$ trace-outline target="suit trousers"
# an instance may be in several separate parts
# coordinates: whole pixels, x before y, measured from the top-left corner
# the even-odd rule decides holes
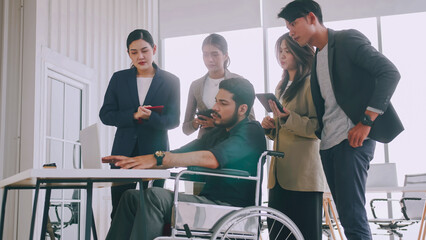
[[[110,215],[112,220],[113,219],[120,201],[121,197],[125,191],[136,188],[136,183],[132,183],[128,184],[124,184],[116,186],[112,186],[111,189],[112,209],[111,215]],[[162,187],[164,186],[165,180],[163,179],[159,179],[161,180],[154,180],[153,182],[153,186],[158,187]],[[138,150],[137,143],[130,157],[138,156],[140,155]],[[147,189],[148,187],[148,181],[144,181],[143,184],[143,189]],[[111,169],[119,169],[121,168],[114,165],[115,164],[110,164]]]
[[[322,240],[322,206],[323,192],[312,192],[292,191],[284,189],[276,182],[274,188],[270,189],[269,192],[268,207],[278,210],[288,216],[297,226],[306,240]],[[270,239],[287,239],[286,237],[289,233],[289,229],[281,229],[281,227],[268,218],[268,224]],[[296,239],[292,235],[289,240]]]
[[[365,207],[365,192],[367,176],[367,172],[371,160],[373,159],[376,142],[370,139],[366,139],[361,147],[355,148],[351,147],[348,140],[343,141],[337,145],[329,149],[320,151],[321,159],[329,187],[337,208],[338,214],[346,236],[348,240],[370,240],[372,239],[366,212]]]
[[[112,240],[121,239],[125,240],[129,239],[134,240],[152,240],[158,236],[162,236],[163,230],[165,224],[170,224],[172,216],[173,198],[174,193],[172,191],[156,187],[145,189],[144,195],[145,199],[145,206],[144,210],[147,217],[148,216],[148,222],[144,222],[142,216],[142,212],[140,208],[140,195],[138,190],[129,190],[124,193],[119,204],[116,214],[113,220],[107,236],[105,240]],[[209,200],[205,197],[185,194],[180,193],[178,197],[179,201],[220,205],[229,205],[222,202]],[[145,224],[147,231],[147,238],[142,238],[143,234],[141,226]]]

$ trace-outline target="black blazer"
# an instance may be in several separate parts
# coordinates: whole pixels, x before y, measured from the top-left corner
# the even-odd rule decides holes
[[[130,156],[137,143],[139,155],[154,153],[157,150],[169,150],[168,134],[167,130],[175,128],[179,125],[180,111],[180,86],[179,79],[174,75],[159,68],[154,64],[156,71],[144,102],[143,105],[150,105],[154,106],[165,105],[161,115],[153,111],[149,120],[145,120],[141,123],[133,119],[133,115],[137,110],[140,105],[137,88],[137,78],[136,80],[137,69],[133,68],[116,72],[112,76],[104,98],[104,102],[99,114],[100,119],[105,125],[116,126],[117,128],[111,154]]]
[[[356,30],[352,30],[334,31],[328,28],[328,59],[329,69],[332,86],[338,104],[355,125],[359,122],[368,106],[384,111],[384,115],[379,115],[371,129],[369,137],[380,142],[387,143],[393,140],[404,128],[390,101],[400,78],[400,74],[394,64],[372,46],[370,42],[363,34]],[[321,95],[316,70],[317,55],[316,53],[313,65],[311,76],[311,89],[320,127],[316,134],[320,138],[323,125],[322,118],[324,114],[324,100]]]

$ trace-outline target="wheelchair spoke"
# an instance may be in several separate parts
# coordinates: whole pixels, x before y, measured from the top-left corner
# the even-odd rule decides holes
[[[288,217],[274,209],[262,207],[247,207],[249,208],[239,210],[225,218],[215,230],[212,239],[260,239],[264,240],[273,239],[285,239],[287,240],[292,239],[303,240],[303,237],[297,227]],[[270,224],[269,231],[265,224],[268,219]]]

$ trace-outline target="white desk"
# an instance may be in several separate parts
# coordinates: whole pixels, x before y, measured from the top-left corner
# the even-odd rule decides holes
[[[33,208],[30,233],[30,240],[34,239],[33,238],[34,227],[39,188],[46,189],[41,237],[40,239],[44,239],[44,235],[46,231],[47,218],[50,201],[51,189],[87,189],[86,222],[85,239],[90,239],[90,233],[93,218],[92,211],[92,193],[93,187],[99,188],[104,187],[110,187],[112,183],[121,182],[139,182],[141,187],[143,179],[164,178],[169,178],[170,174],[169,170],[159,170],[155,169],[143,170],[101,169],[30,169],[0,181],[0,188],[4,188],[0,227],[0,240],[3,236],[5,209],[8,189],[35,189]],[[145,206],[144,205],[143,191],[141,191],[141,207]],[[93,232],[96,239],[96,232],[93,224]]]
[[[366,192],[369,193],[383,193],[402,192],[426,192],[426,186],[398,186],[396,187],[371,187],[366,189]]]

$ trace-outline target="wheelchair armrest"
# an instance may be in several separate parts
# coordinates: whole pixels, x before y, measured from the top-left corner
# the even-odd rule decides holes
[[[246,171],[239,170],[233,169],[212,169],[203,167],[195,166],[189,166],[191,167],[187,167],[187,172],[179,177],[179,180],[197,182],[205,182],[205,178],[206,176],[202,173],[209,173],[226,175],[231,176],[249,177],[251,175]],[[172,173],[171,175],[176,178],[179,173]]]
[[[403,215],[406,220],[410,220],[409,216],[408,215],[406,210],[406,206],[405,202],[408,201],[419,201],[424,200],[424,199],[416,197],[403,197],[402,199],[401,197],[400,203],[401,207],[401,211]]]
[[[283,158],[285,154],[283,152],[273,151],[268,150],[266,155],[277,157],[279,157]]]
[[[378,218],[375,211],[376,206],[375,203],[378,202],[385,202],[400,201],[397,199],[381,198],[375,198],[377,199],[372,199],[370,202],[370,207],[372,214],[375,220],[376,219]]]
[[[201,172],[212,173],[229,175],[238,176],[248,177],[251,175],[246,171],[234,169],[225,169],[227,168],[221,169],[213,169],[202,167],[195,166],[191,166],[187,168],[190,171]]]

